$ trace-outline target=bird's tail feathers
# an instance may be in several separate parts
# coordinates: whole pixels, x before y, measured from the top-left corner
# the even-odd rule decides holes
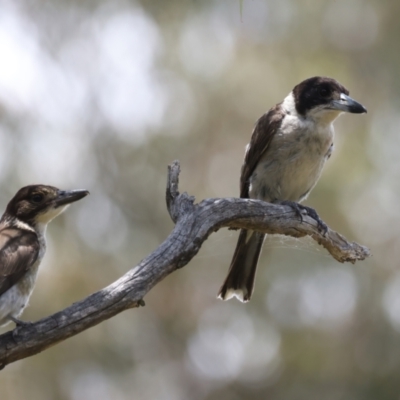
[[[257,265],[265,235],[261,233],[247,230],[241,230],[234,255],[230,267],[228,274],[224,282],[219,291],[218,298],[222,300],[228,300],[234,297],[243,302],[249,301],[253,292],[255,276]]]

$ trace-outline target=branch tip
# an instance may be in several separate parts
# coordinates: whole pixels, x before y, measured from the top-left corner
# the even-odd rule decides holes
[[[168,168],[168,178],[166,190],[166,199],[168,210],[172,219],[176,224],[169,236],[155,251],[150,254],[137,266],[133,268],[115,282],[82,300],[59,312],[36,322],[28,328],[22,328],[14,333],[10,331],[0,335],[0,370],[12,362],[37,354],[53,345],[79,333],[129,308],[144,306],[143,297],[159,282],[178,268],[185,266],[197,253],[212,232],[222,228],[255,230],[267,234],[281,234],[295,237],[310,236],[325,248],[339,262],[362,260],[370,256],[369,249],[356,243],[348,242],[345,237],[329,229],[323,233],[318,229],[317,222],[309,216],[305,216],[302,223],[290,206],[266,203],[260,200],[249,201],[241,198],[206,199],[195,205],[194,198],[186,193],[180,194],[178,190],[180,169],[179,161],[175,160]]]
[[[171,218],[175,223],[177,219],[176,200],[179,195],[179,191],[178,190],[179,186],[180,164],[179,160],[175,160],[173,163],[168,166],[168,176],[166,192],[166,198],[167,208]]]

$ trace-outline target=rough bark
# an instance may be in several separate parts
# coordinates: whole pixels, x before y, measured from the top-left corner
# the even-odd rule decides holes
[[[316,221],[306,215],[300,220],[289,206],[276,205],[256,200],[233,198],[206,199],[194,205],[194,198],[185,193],[180,194],[178,190],[180,164],[177,160],[169,166],[166,198],[168,211],[176,225],[165,241],[152,253],[114,283],[63,310],[29,325],[17,328],[0,336],[0,369],[8,364],[41,352],[51,346],[83,331],[127,309],[144,305],[143,298],[155,285],[175,270],[184,266],[196,255],[203,243],[211,233],[223,227],[251,229],[270,234],[281,234],[295,237],[310,236],[327,250],[339,262],[352,262],[364,259],[370,255],[369,249],[356,243],[348,242],[341,234],[328,229],[324,236],[318,229]]]

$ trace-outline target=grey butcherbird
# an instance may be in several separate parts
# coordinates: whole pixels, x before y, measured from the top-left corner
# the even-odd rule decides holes
[[[72,203],[90,194],[87,190],[80,190],[64,191],[51,186],[39,185],[32,185],[21,188],[8,204],[6,210],[0,220],[0,326],[12,321],[19,325],[25,325],[18,318],[26,306],[33,290],[39,266],[46,250],[45,232],[48,223],[54,218],[60,214]]]
[[[349,91],[335,80],[327,77],[312,77],[298,84],[283,101],[272,108],[257,121],[249,144],[246,149],[245,157],[241,172],[240,185],[240,197],[263,200],[268,202],[290,204],[301,217],[301,210],[307,211],[309,215],[317,220],[320,227],[326,229],[314,209],[297,204],[306,198],[319,179],[325,162],[330,156],[333,150],[333,122],[342,112],[363,113],[368,112],[362,105],[349,97]],[[244,302],[249,301],[252,294],[257,264],[265,236],[264,234],[247,230],[241,230],[228,275],[219,292],[219,298],[225,300],[235,297]]]

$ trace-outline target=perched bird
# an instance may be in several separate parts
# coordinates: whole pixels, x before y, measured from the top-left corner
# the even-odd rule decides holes
[[[54,218],[63,212],[70,204],[84,197],[90,193],[86,190],[63,191],[51,186],[39,185],[32,185],[21,188],[8,204],[6,210],[0,220],[0,326],[4,325],[11,321],[15,322],[19,326],[27,323],[17,319],[26,306],[33,290],[39,266],[46,250],[45,232],[48,223]]]
[[[326,229],[326,225],[322,223],[314,209],[297,204],[305,199],[318,181],[325,163],[332,153],[334,135],[333,122],[343,111],[356,114],[368,112],[362,105],[351,98],[347,89],[335,80],[327,77],[314,77],[305,80],[296,86],[282,102],[273,107],[257,121],[250,142],[247,146],[240,181],[240,197],[263,200],[268,202],[291,205],[300,217],[303,209],[318,222],[320,229]],[[243,302],[249,301],[252,295],[257,265],[265,235],[261,233],[248,230],[241,230],[228,274],[220,290],[218,297],[224,301],[234,297]]]

